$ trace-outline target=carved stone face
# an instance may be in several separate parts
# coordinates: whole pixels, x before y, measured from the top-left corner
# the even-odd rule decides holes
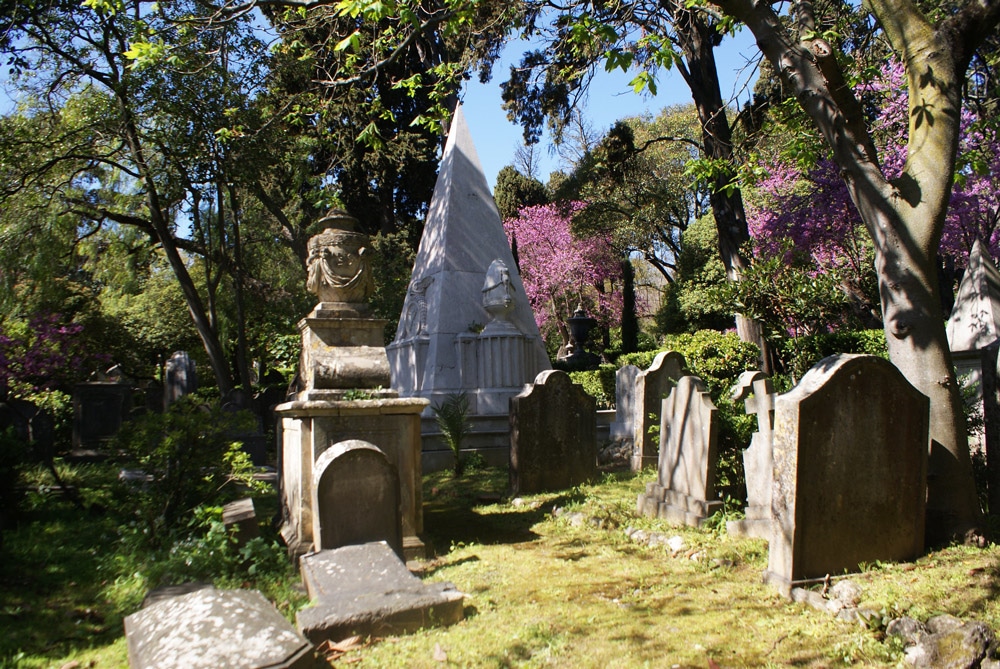
[[[347,278],[353,277],[357,272],[361,262],[360,256],[357,252],[353,252],[341,245],[337,244],[324,247],[321,252],[324,261],[332,272],[337,275]]]
[[[367,235],[350,231],[335,229],[327,229],[309,240],[308,274],[307,289],[318,296],[321,302],[334,302],[361,303],[366,301],[373,291],[374,287],[366,256]]]

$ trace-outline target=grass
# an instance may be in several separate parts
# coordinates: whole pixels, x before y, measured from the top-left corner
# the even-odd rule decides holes
[[[452,627],[427,629],[407,636],[365,640],[333,661],[334,666],[387,667],[711,667],[760,667],[897,666],[902,650],[876,630],[834,620],[825,614],[782,599],[760,581],[768,557],[765,542],[731,538],[716,530],[679,528],[632,515],[637,494],[652,474],[607,473],[601,481],[564,492],[505,499],[506,471],[475,468],[457,480],[447,471],[425,477],[425,529],[437,556],[419,564],[419,574],[428,581],[451,581],[466,594],[466,619]],[[137,607],[155,570],[116,546],[112,516],[85,516],[51,494],[37,501],[20,528],[5,535],[0,581],[0,667],[60,667],[71,659],[93,667],[127,667],[121,620]],[[864,588],[863,607],[922,618],[945,612],[1000,628],[1000,548],[977,549],[955,546],[930,553],[912,564],[872,564],[854,578]],[[266,580],[228,576],[218,582],[226,587],[259,586],[291,616],[303,602],[293,574],[279,570]],[[623,531],[629,526],[683,537],[686,548],[676,553],[632,541]]]

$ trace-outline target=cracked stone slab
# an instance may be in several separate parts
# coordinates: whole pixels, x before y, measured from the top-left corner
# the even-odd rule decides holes
[[[313,669],[315,663],[313,648],[260,592],[248,590],[218,590],[209,587],[184,595],[162,599],[137,612],[126,617],[124,621],[130,668],[138,669]]]
[[[315,644],[328,640],[338,641],[352,635],[383,635],[407,633],[428,626],[453,624],[463,618],[464,595],[449,582],[425,583],[411,573],[393,551],[383,541],[320,551],[302,556],[300,564],[301,572],[314,605],[297,613],[297,625],[302,634]]]

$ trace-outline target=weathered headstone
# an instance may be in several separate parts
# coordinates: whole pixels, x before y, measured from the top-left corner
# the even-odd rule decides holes
[[[402,557],[403,547],[399,477],[396,469],[378,447],[360,440],[350,440],[335,444],[322,453],[315,463],[313,488],[313,536],[316,550],[329,549],[370,542],[384,541]]]
[[[742,453],[747,489],[747,504],[744,520],[727,522],[727,533],[734,535],[769,539],[771,531],[771,495],[773,484],[773,430],[775,394],[771,380],[759,371],[746,371],[741,376],[731,395],[734,401],[744,400],[747,415],[757,416],[758,430],[753,434],[750,446]]]
[[[911,560],[923,551],[928,447],[929,402],[890,362],[874,356],[838,355],[823,359],[806,374],[794,389],[776,398],[773,457],[775,477],[772,500],[773,526],[766,579],[787,595],[793,585],[857,569],[862,562]]]
[[[573,383],[568,374],[558,370],[549,370],[538,375],[535,381],[510,401],[511,448],[510,453],[510,483],[513,493],[531,493],[569,488],[587,481],[595,475],[597,466],[596,427],[596,402],[579,384]]]
[[[651,429],[660,423],[660,412],[663,399],[667,397],[681,376],[686,365],[682,355],[672,350],[658,353],[649,368],[639,374],[636,380],[634,439],[632,470],[638,471],[645,467],[658,465],[658,438],[650,433]]]
[[[453,624],[463,618],[464,595],[448,582],[424,583],[412,574],[385,543],[378,542],[320,551],[302,556],[300,569],[313,605],[298,612],[296,618],[301,633],[317,645],[326,640],[338,641],[355,634],[364,636],[408,633],[427,626]]]
[[[186,351],[177,351],[166,361],[164,369],[164,409],[185,395],[195,392],[198,386],[196,364]]]
[[[310,669],[316,664],[312,645],[291,626],[272,604],[259,591],[204,588],[185,595],[163,599],[125,618],[124,623],[131,669],[217,669],[221,667],[248,669]]]
[[[1000,340],[981,349],[984,446],[987,470],[988,509],[1000,509],[1000,370],[997,365],[1000,361]]]
[[[260,531],[252,498],[244,498],[226,504],[223,508],[223,523],[227,530],[234,532],[238,546],[243,546],[252,539],[260,536]]]
[[[722,506],[715,493],[715,474],[717,459],[718,411],[712,402],[701,379],[693,376],[683,376],[668,397],[662,401],[662,414],[657,482],[647,484],[646,491],[638,497],[638,512],[644,515],[661,518],[673,523],[697,526]]]
[[[636,391],[637,378],[641,371],[636,365],[625,365],[617,370],[615,375],[616,395],[615,419],[610,428],[610,436],[611,440],[627,442],[630,448],[634,442],[634,431],[636,423],[636,410],[637,406]]]
[[[132,394],[130,386],[125,384],[101,382],[78,383],[74,388],[73,396],[74,414],[72,441],[74,449],[100,449],[118,433],[122,424],[128,417],[132,408]]]

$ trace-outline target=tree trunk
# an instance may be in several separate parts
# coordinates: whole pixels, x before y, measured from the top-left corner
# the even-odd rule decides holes
[[[926,518],[926,542],[935,545],[979,531],[981,515],[973,477],[962,403],[940,308],[939,282],[935,263],[925,255],[909,253],[914,244],[895,232],[900,224],[881,220],[885,242],[876,245],[876,270],[878,274],[884,326],[890,359],[905,378],[930,399],[930,439],[928,469],[928,492]]]
[[[722,97],[714,51],[722,36],[710,25],[699,10],[686,9],[671,2],[669,6],[687,66],[679,68],[690,89],[702,129],[702,143],[706,157],[718,161],[718,165],[730,165],[733,158],[732,135]],[[720,255],[729,281],[740,281],[751,261],[743,254],[743,248],[750,238],[740,189],[731,187],[736,174],[730,169],[717,169],[709,199],[717,229]],[[756,344],[761,351],[760,362],[762,370],[768,374],[772,373],[769,349],[763,336],[763,328],[755,320],[736,314],[737,333],[742,341]]]
[[[221,396],[233,389],[232,377],[223,349],[215,331],[210,324],[200,296],[175,243],[166,220],[163,215],[156,183],[150,174],[134,119],[123,96],[119,96],[119,102],[123,115],[126,136],[130,151],[146,188],[151,220],[158,239],[180,286],[197,331],[202,341],[216,380]]]
[[[906,163],[901,177],[890,182],[883,175],[861,106],[840,69],[834,49],[823,40],[799,40],[769,5],[748,0],[719,0],[723,11],[747,24],[762,51],[816,125],[832,151],[853,200],[873,240],[883,319],[890,358],[907,380],[930,399],[930,430],[926,537],[929,544],[960,537],[968,539],[979,534],[982,519],[976,496],[961,403],[941,313],[937,271],[934,263],[950,196],[958,140],[962,77],[975,45],[1000,18],[1000,5],[994,2],[967,3],[936,27],[931,25],[915,6],[903,0],[870,0],[870,5],[907,70],[910,115]],[[810,5],[804,3],[794,12],[804,29],[811,29]]]
[[[631,261],[627,256],[621,261],[623,278],[623,305],[621,323],[622,354],[632,353],[638,350],[638,321],[636,311],[635,275]]]

